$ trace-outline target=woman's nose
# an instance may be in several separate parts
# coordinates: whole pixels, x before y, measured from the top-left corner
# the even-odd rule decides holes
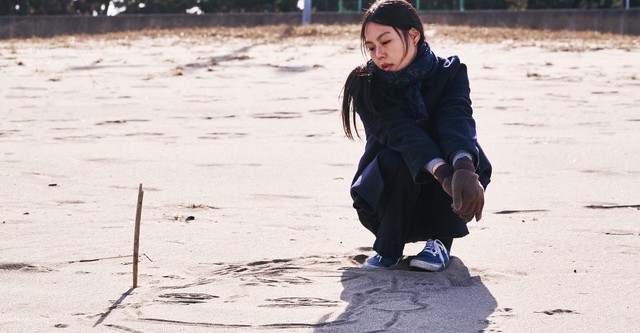
[[[379,58],[383,58],[384,56],[384,52],[382,48],[381,47],[377,47],[375,50],[376,50],[376,57]]]

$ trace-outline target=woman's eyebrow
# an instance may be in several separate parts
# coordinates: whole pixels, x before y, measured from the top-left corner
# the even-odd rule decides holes
[[[391,32],[387,31],[382,33],[376,38],[376,40],[380,40],[381,39],[383,35],[388,34]],[[365,40],[365,44],[370,43],[372,42],[370,41]]]

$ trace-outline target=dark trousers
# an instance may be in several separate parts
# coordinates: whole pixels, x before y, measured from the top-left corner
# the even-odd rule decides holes
[[[452,200],[435,180],[422,184],[415,183],[401,155],[391,150],[387,149],[378,154],[377,161],[384,183],[384,190],[379,203],[372,213],[370,210],[356,208],[361,223],[376,236],[373,248],[381,256],[389,258],[396,258],[403,255],[404,244],[411,242],[424,241],[428,239],[440,239],[449,250],[454,238],[465,236],[468,232],[465,221],[453,212],[451,206]]]

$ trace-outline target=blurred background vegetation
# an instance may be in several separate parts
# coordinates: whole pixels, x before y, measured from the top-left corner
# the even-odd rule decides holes
[[[0,0],[0,15],[55,15],[66,14],[89,15],[101,15],[167,13],[188,13],[193,14],[235,12],[286,12],[299,11],[302,0]],[[536,9],[601,9],[624,8],[626,0],[410,0],[410,2],[420,10],[458,10],[462,7],[466,10],[498,9],[513,10]],[[365,10],[371,0],[312,0],[313,11],[343,12]],[[631,8],[640,7],[640,0],[630,0]]]

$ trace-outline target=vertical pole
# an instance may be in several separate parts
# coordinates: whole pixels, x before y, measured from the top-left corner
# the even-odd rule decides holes
[[[311,14],[312,0],[304,0],[303,16],[302,23],[304,25],[311,23]]]
[[[460,0],[460,7],[459,9],[461,12],[464,11],[464,0]]]
[[[625,3],[625,9],[628,9],[626,10],[630,9],[630,0],[626,0]]]
[[[358,13],[361,13],[362,11],[362,0],[358,0],[358,7],[357,7],[358,9]]]
[[[343,0],[338,0],[338,11],[339,13],[343,13],[344,11]]]
[[[139,187],[136,214],[135,220],[134,237],[133,260],[133,288],[137,288],[138,268],[139,244],[140,226],[141,213],[142,207],[143,195],[142,184],[140,184]]]
[[[416,8],[419,12],[420,8],[420,0],[416,0]]]

